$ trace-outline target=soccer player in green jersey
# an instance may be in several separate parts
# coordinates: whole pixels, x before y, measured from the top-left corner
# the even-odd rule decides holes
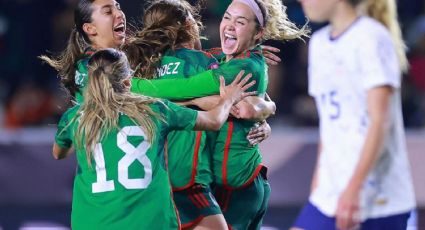
[[[75,148],[79,167],[74,182],[72,213],[72,229],[179,229],[179,223],[172,199],[164,154],[165,140],[168,132],[178,129],[205,129],[218,130],[227,118],[232,104],[253,93],[245,93],[255,82],[247,83],[249,76],[242,79],[241,73],[231,85],[225,86],[224,79],[221,79],[220,95],[221,99],[219,105],[207,112],[199,112],[177,106],[170,102],[137,95],[130,92],[131,82],[131,70],[124,53],[113,49],[106,49],[95,52],[88,62],[90,76],[84,94],[84,102],[68,110],[61,118],[53,147],[53,154],[56,159],[61,159],[69,155],[71,146]]]
[[[71,32],[66,49],[58,55],[50,57],[45,55],[40,56],[41,59],[57,70],[63,86],[69,93],[70,97],[76,100],[76,103],[80,103],[84,100],[82,96],[86,84],[88,80],[87,75],[87,62],[91,55],[97,50],[108,48],[120,48],[126,43],[126,18],[117,1],[113,0],[79,0],[74,12],[74,26]],[[189,87],[197,89],[196,95],[202,94],[209,95],[216,93],[218,88],[212,92],[207,88],[198,87],[199,84],[208,84],[212,82],[218,85],[218,77],[200,76],[195,82],[189,79],[166,79],[159,81],[152,81],[144,79],[137,79],[137,89],[142,93],[146,95],[155,96],[163,98],[173,98],[192,97],[192,92],[181,90]],[[170,88],[171,84],[177,91],[184,92],[182,95],[174,92],[169,92],[163,89]]]
[[[195,49],[200,47],[200,35],[199,30],[202,25],[198,20],[197,9],[185,1],[160,0],[151,3],[144,12],[143,19],[143,27],[131,38],[124,48],[132,62],[134,67],[141,66],[135,76],[150,77],[157,79],[173,79],[186,78],[209,69],[215,69],[219,68],[217,60],[211,54]],[[210,153],[206,147],[206,134],[203,132],[181,131],[170,132],[167,140],[168,164],[175,203],[179,211],[179,215],[184,229],[228,229],[220,209],[211,192],[209,185],[212,181]],[[213,88],[215,84],[203,85],[203,88]],[[190,154],[175,154],[183,152]],[[184,90],[192,90],[188,88]]]
[[[263,165],[260,151],[257,145],[252,145],[247,141],[246,136],[253,122],[237,119],[229,119],[222,128],[211,137],[214,141],[213,170],[214,180],[216,184],[214,194],[218,201],[228,224],[233,229],[260,229],[267,207],[270,191],[266,176],[267,168]],[[252,74],[257,83],[251,90],[256,90],[259,96],[264,96],[267,88],[267,67],[259,45],[263,40],[270,39],[283,41],[299,38],[307,34],[306,28],[299,29],[289,20],[285,12],[285,7],[280,0],[233,0],[229,6],[223,16],[220,27],[221,50],[214,53],[220,61],[221,67],[226,67],[215,70],[217,75],[226,74],[230,75],[239,70],[244,69]],[[229,70],[224,73],[224,69]]]

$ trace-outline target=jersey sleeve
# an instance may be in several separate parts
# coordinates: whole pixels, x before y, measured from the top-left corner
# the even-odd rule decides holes
[[[401,83],[401,73],[395,48],[390,36],[386,33],[382,33],[378,30],[371,34],[372,36],[360,43],[362,45],[358,46],[359,52],[357,52],[359,62],[360,72],[359,76],[361,76],[364,89],[368,90],[372,88],[387,85],[395,88],[399,88]]]
[[[70,123],[74,113],[74,116],[76,111],[77,111],[77,107],[73,107],[73,108],[68,109],[62,116],[59,122],[57,131],[55,137],[55,141],[58,146],[62,148],[69,148],[72,146],[72,142],[71,125]]]
[[[167,100],[164,100],[164,104],[166,108],[162,110],[163,115],[165,115],[166,122],[169,130],[193,130],[194,127],[196,123],[197,115],[198,117],[198,112],[195,110],[180,106],[174,103]]]
[[[178,79],[159,79],[151,80],[135,78],[132,79],[132,84],[131,91],[135,93],[153,97],[163,98],[165,99],[174,100],[191,99],[191,98],[207,96],[217,94],[219,93],[219,81],[217,77],[215,77],[211,70],[200,73],[190,78]]]

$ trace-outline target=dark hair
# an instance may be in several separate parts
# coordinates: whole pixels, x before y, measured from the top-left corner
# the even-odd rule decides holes
[[[189,42],[192,42],[200,38],[199,31],[195,31],[192,27],[197,25],[201,29],[202,25],[199,20],[198,7],[192,6],[188,2],[180,0],[160,0],[151,3],[146,9],[142,21],[143,27],[135,33],[135,35],[129,39],[128,43],[123,47],[128,57],[132,68],[136,69],[136,76],[140,77],[153,78],[156,74],[156,68],[162,57],[165,52],[170,49],[175,50],[178,45]],[[188,24],[187,20],[190,14],[195,18],[194,24]],[[137,66],[142,66],[142,68],[137,68]]]
[[[87,35],[83,30],[84,23],[88,23],[92,22],[92,18],[91,18],[93,11],[92,5],[95,0],[79,0],[79,1],[74,11],[74,21],[75,25],[70,34],[67,46],[64,51],[63,51],[57,55],[50,57],[46,55],[41,55],[39,58],[48,64],[56,70],[61,80],[62,87],[68,92],[69,96],[73,97],[79,89],[75,82],[75,75],[76,69],[75,67],[76,61],[80,59],[83,55],[85,50],[89,45],[91,43]]]
[[[95,0],[80,0],[77,5],[77,6],[74,11],[74,21],[75,27],[78,32],[85,39],[83,40],[89,44],[91,43],[91,42],[86,34],[83,29],[83,24],[92,22],[92,17],[93,10],[92,5]]]

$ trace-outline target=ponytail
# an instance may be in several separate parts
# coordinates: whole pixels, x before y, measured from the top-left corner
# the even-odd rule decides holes
[[[130,38],[128,43],[124,45],[123,50],[128,56],[131,68],[135,69],[135,77],[152,79],[156,77],[156,70],[160,62],[162,57],[166,51],[170,49],[174,50],[176,44],[177,34],[173,31],[166,28],[151,28],[146,28],[138,31],[134,37]]]
[[[400,67],[403,72],[407,71],[409,66],[405,51],[406,51],[406,46],[403,40],[400,25],[398,21],[397,8],[395,0],[365,0],[363,4],[364,4],[365,13],[369,16],[375,19],[383,24],[389,31],[392,37],[394,43],[398,58]]]
[[[154,136],[155,125],[153,118],[161,119],[160,115],[154,112],[148,105],[160,100],[134,94],[129,92],[129,88],[122,82],[130,77],[132,73],[126,57],[122,52],[112,49],[106,49],[95,52],[90,59],[88,65],[90,77],[84,95],[85,101],[81,106],[79,112],[80,116],[75,118],[79,120],[76,136],[76,148],[85,147],[87,160],[90,167],[93,155],[92,152],[96,144],[102,141],[104,137],[114,129],[118,129],[118,124],[120,113],[124,114],[137,123],[146,134],[147,142],[152,143]]]
[[[80,59],[84,52],[84,50],[88,45],[80,34],[74,26],[71,32],[66,49],[61,53],[58,54],[51,57],[44,55],[38,56],[42,61],[48,64],[52,67],[57,71],[61,81],[62,87],[68,92],[69,96],[73,96],[78,91],[78,87],[75,82],[75,73],[76,71],[75,64],[78,59]]]

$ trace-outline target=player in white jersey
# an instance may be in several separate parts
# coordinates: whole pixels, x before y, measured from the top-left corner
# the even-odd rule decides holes
[[[309,94],[315,98],[320,118],[320,144],[318,161],[313,178],[311,192],[308,203],[303,209],[294,225],[296,229],[370,229],[406,229],[406,224],[410,211],[416,206],[406,149],[401,107],[400,90],[401,72],[407,70],[407,62],[403,49],[404,45],[397,20],[395,0],[300,0],[304,11],[309,19],[314,22],[322,22],[329,21],[329,25],[314,33],[310,41],[309,54]]]

